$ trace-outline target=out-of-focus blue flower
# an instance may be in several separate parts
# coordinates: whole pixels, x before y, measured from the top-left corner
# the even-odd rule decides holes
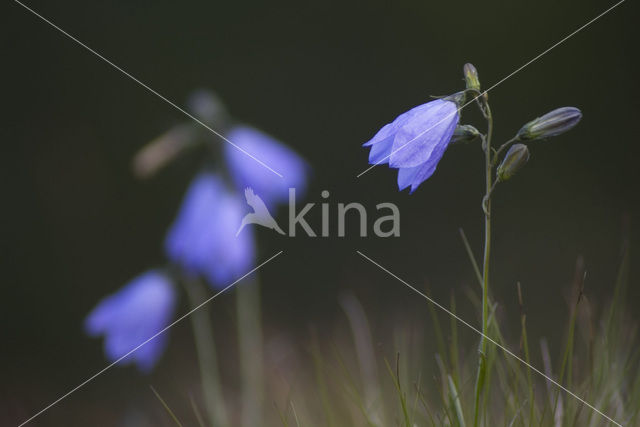
[[[116,293],[103,299],[88,316],[85,321],[85,328],[88,334],[92,336],[104,335],[104,348],[107,358],[112,361],[117,360],[150,338],[168,325],[174,313],[176,295],[173,285],[165,275],[156,271],[149,271],[137,277]],[[166,347],[167,341],[167,336],[164,332],[148,342],[122,361],[125,363],[135,363],[142,372],[149,372],[156,363]]]
[[[411,185],[411,193],[424,181],[433,174],[451,139],[459,120],[458,107],[455,102],[444,99],[438,99],[416,107],[400,115],[392,122],[386,125],[369,141],[363,145],[371,148],[369,155],[369,164],[388,163],[390,168],[398,168],[398,186],[401,191]]]
[[[165,251],[169,260],[182,268],[183,272],[189,276],[204,276],[212,286],[221,287],[227,286],[235,279],[248,272],[254,263],[254,243],[252,234],[247,230],[236,237],[236,234],[246,210],[240,198],[234,193],[229,191],[220,177],[212,173],[204,172],[194,178],[184,198],[179,212],[165,239]],[[260,168],[260,164],[253,167]]]
[[[247,155],[229,144],[225,145],[225,155],[228,166],[234,181],[240,190],[251,186],[255,191],[269,207],[279,203],[288,202],[288,188],[296,188],[296,194],[303,194],[306,189],[306,176],[308,169],[306,162],[296,153],[270,136],[258,130],[248,126],[235,126],[227,134],[228,139],[282,175],[282,178],[263,166]]]

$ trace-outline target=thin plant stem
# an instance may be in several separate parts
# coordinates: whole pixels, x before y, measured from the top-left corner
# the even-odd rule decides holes
[[[562,384],[565,376],[565,372],[568,363],[569,369],[570,371],[572,368],[571,360],[573,357],[574,337],[578,305],[580,301],[578,298],[570,313],[569,329],[568,334],[567,342],[563,356],[558,381]],[[559,391],[556,391],[554,405],[552,412],[552,419],[555,419],[559,398]],[[565,383],[567,387],[571,387],[571,375],[569,374]]]
[[[493,119],[488,104],[486,105],[488,128],[487,135],[485,141],[485,162],[486,184],[486,201],[485,205],[486,209],[485,218],[485,239],[484,246],[483,269],[483,334],[487,335],[488,329],[488,298],[489,276],[491,241],[491,194],[493,189],[492,178],[492,162],[491,143],[493,128]],[[487,340],[483,339],[482,351],[485,352]]]
[[[495,166],[497,163],[501,154],[512,144],[515,142],[519,141],[519,137],[513,137],[513,138],[504,143],[496,150],[494,155],[492,159],[492,166]]]
[[[263,347],[260,300],[260,288],[257,279],[246,279],[236,290],[237,314],[239,349],[242,392],[242,426],[251,427],[262,424],[262,408],[264,396],[263,355]]]
[[[280,409],[276,403],[274,403],[274,407],[275,407],[278,413],[281,422],[284,427],[288,427],[289,425],[287,418],[283,412]]]
[[[189,397],[192,408],[198,422],[198,426],[201,427],[205,427],[205,423],[203,418],[197,405],[197,404],[192,395],[189,396]]]
[[[409,415],[406,403],[406,394],[403,392],[400,380],[399,365],[400,354],[397,352],[396,359],[396,369],[395,374],[392,369],[387,359],[385,357],[385,363],[388,371],[393,380],[400,401],[404,422],[405,427],[411,427],[412,423]]]
[[[382,397],[380,393],[381,388],[378,376],[378,369],[371,329],[364,310],[358,299],[351,293],[344,293],[340,298],[340,305],[345,313],[353,335],[357,359],[358,359],[362,381],[363,395],[364,401],[367,408],[371,408],[371,414],[375,420],[385,419],[383,412],[383,405],[375,405]]]
[[[168,405],[165,401],[155,389],[152,385],[150,388],[167,412],[178,427],[183,427],[182,423],[179,420],[175,414]]]
[[[449,393],[450,404],[452,407],[452,413],[454,413],[456,417],[456,426],[461,427],[465,427],[465,424],[463,412],[459,394],[457,388],[453,379],[450,374],[447,376]]]
[[[218,367],[217,357],[208,307],[203,306],[191,316],[191,320],[194,333],[194,337],[202,383],[203,394],[209,422],[213,425],[222,427],[230,425],[225,407]],[[185,280],[184,284],[191,306],[197,306],[207,298],[203,284],[195,280]]]
[[[293,416],[297,427],[301,427],[301,424],[298,418],[293,401],[290,401],[290,405]]]
[[[325,379],[326,374],[323,360],[320,352],[317,335],[312,330],[312,345],[311,349],[314,365],[315,374],[318,391],[324,412],[326,425],[330,427],[336,425],[331,407],[328,388]]]
[[[450,356],[450,360],[453,379],[457,387],[460,388],[461,383],[460,372],[460,368],[458,360],[458,334],[457,329],[458,323],[454,317],[451,317],[451,323],[450,330],[451,328]],[[455,297],[452,291],[450,299],[451,312],[455,314],[456,312],[456,308]]]
[[[475,403],[474,426],[478,425],[479,416],[480,397],[483,387],[486,356],[486,340],[484,337],[488,332],[488,315],[489,275],[491,240],[491,196],[493,185],[492,179],[493,161],[493,155],[491,146],[491,142],[493,130],[493,118],[489,105],[485,101],[483,112],[487,121],[487,133],[483,141],[483,147],[485,155],[485,183],[486,193],[483,202],[483,208],[485,215],[484,227],[485,231],[483,265],[482,310],[482,330],[483,336],[481,339],[478,372],[475,394]]]

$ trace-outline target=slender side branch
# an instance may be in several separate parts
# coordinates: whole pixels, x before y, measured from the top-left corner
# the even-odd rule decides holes
[[[513,138],[502,144],[495,152],[491,165],[492,167],[496,165],[499,159],[499,157],[510,145],[519,140],[517,137],[513,137]]]

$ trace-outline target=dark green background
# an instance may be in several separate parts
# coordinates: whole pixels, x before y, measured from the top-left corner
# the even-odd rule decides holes
[[[463,302],[465,287],[476,287],[457,229],[464,227],[479,257],[482,234],[483,159],[478,145],[450,148],[434,176],[413,195],[396,192],[396,173],[381,166],[356,179],[367,166],[367,151],[360,147],[381,126],[432,95],[447,94],[462,88],[461,66],[469,60],[477,66],[484,86],[489,87],[612,5],[605,1],[381,2],[82,2],[27,1],[28,5],[179,105],[199,86],[216,90],[233,114],[287,142],[307,158],[315,170],[307,201],[320,202],[320,191],[329,190],[334,203],[358,201],[370,207],[387,200],[398,204],[402,213],[402,237],[395,239],[356,238],[288,239],[260,231],[261,261],[282,248],[286,253],[262,271],[265,322],[270,330],[284,330],[303,341],[310,323],[321,329],[345,322],[335,299],[341,290],[356,289],[375,325],[383,327],[408,305],[427,311],[414,294],[354,253],[359,249],[416,286],[429,282],[437,299],[447,301],[451,291]],[[13,2],[3,5],[1,167],[2,203],[2,292],[0,296],[0,424],[15,425],[106,365],[99,342],[83,336],[82,320],[97,301],[143,270],[163,263],[161,242],[192,172],[193,158],[180,161],[150,182],[138,182],[130,171],[130,158],[144,143],[184,118],[181,114]],[[630,304],[636,315],[639,212],[637,4],[630,0],[490,92],[498,141],[507,139],[525,122],[556,107],[570,105],[581,108],[585,118],[571,134],[531,146],[532,159],[524,171],[495,194],[494,291],[505,307],[507,319],[517,319],[515,281],[523,283],[532,337],[547,336],[553,344],[562,340],[567,304],[565,299],[577,256],[583,254],[588,272],[585,292],[597,307],[610,295],[619,261],[624,224],[631,223],[632,274]],[[115,368],[38,419],[33,425],[113,425],[126,414],[162,412],[146,385],[158,385],[175,400],[184,400],[197,377],[188,323],[173,328],[169,351],[152,377],[142,377],[130,368]],[[233,295],[228,295],[212,305],[222,347],[233,341]],[[476,112],[463,117],[480,126]]]

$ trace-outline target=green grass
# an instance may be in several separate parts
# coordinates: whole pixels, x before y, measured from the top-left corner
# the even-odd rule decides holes
[[[360,369],[350,369],[348,378],[328,368],[332,361],[324,360],[317,368],[324,372],[315,390],[299,390],[290,397],[293,402],[315,400],[320,394],[322,405],[305,405],[310,411],[297,413],[302,425],[328,425],[317,416],[321,412],[331,412],[332,425],[347,426],[425,426],[438,425],[461,426],[470,425],[474,418],[477,353],[461,347],[457,321],[442,323],[443,314],[431,304],[427,304],[435,339],[435,345],[421,350],[421,361],[402,357],[417,353],[399,338],[395,360],[382,359],[384,380],[377,400],[367,400],[366,380],[353,375]],[[596,308],[584,293],[584,267],[581,260],[577,262],[572,299],[565,323],[565,341],[560,355],[551,355],[544,339],[539,343],[530,342],[525,314],[526,300],[518,283],[518,303],[520,310],[520,322],[517,336],[506,338],[496,311],[497,303],[491,298],[489,322],[489,336],[530,364],[534,352],[544,363],[536,368],[623,425],[640,425],[640,379],[639,366],[640,348],[637,338],[637,326],[630,318],[624,303],[628,284],[628,252],[625,248],[611,303]],[[483,382],[485,392],[479,405],[479,424],[485,426],[592,426],[615,425],[493,344],[488,343]],[[357,367],[359,362],[348,350],[338,351],[341,366],[345,366],[345,359],[353,357],[352,366]],[[480,313],[481,303],[476,292],[470,292],[469,298]],[[435,363],[437,376],[422,379],[420,372],[428,372]],[[452,296],[449,309],[455,314],[457,301]],[[354,335],[363,334],[361,323],[352,331]],[[372,332],[366,330],[363,335],[370,337]],[[314,356],[317,360],[319,350],[315,349]],[[593,318],[597,308],[600,314]]]
[[[289,354],[283,362],[273,363],[265,356],[265,399],[261,426],[364,426],[368,427],[467,426],[473,425],[477,406],[479,426],[593,426],[614,425],[593,410],[490,342],[482,359],[484,376],[481,380],[484,392],[476,406],[475,388],[480,337],[430,303],[425,303],[423,320],[420,325],[401,319],[385,319],[393,331],[387,339],[372,331],[366,311],[354,296],[347,294],[340,299],[348,327],[334,337],[318,337],[313,330],[307,343],[277,347],[277,353]],[[637,340],[637,325],[630,317],[625,305],[628,282],[629,258],[625,247],[610,303],[595,305],[584,290],[585,273],[582,259],[578,259],[569,307],[564,324],[564,342],[556,353],[552,353],[545,339],[532,341],[527,328],[526,296],[518,282],[518,299],[511,303],[520,310],[518,321],[509,323],[493,297],[489,296],[488,336],[621,424],[627,426],[640,425],[640,344]],[[246,406],[241,397],[234,400],[226,389],[230,425],[237,425],[238,409]],[[466,298],[480,317],[482,306],[479,287],[467,291]],[[199,425],[220,425],[209,420],[202,421],[202,414],[212,413],[198,408],[192,399],[190,413]],[[154,390],[166,410],[168,419],[179,425],[178,418]],[[448,310],[457,315],[457,298],[452,293]],[[433,340],[428,341],[429,329],[433,329]],[[462,232],[463,243],[469,247]]]

